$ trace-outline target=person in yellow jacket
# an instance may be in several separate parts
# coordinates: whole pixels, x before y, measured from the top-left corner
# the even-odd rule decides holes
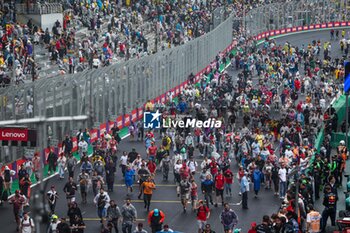
[[[3,55],[0,55],[0,66],[3,66],[5,63]]]
[[[172,142],[170,137],[167,135],[165,135],[162,140],[162,145],[165,151],[166,150],[168,154],[169,155],[170,155],[170,151],[171,143]]]
[[[258,132],[255,138],[257,141],[261,149],[262,147],[263,149],[263,142],[264,136],[259,132]]]
[[[334,72],[336,80],[337,78],[338,80],[339,76],[340,70],[338,69],[337,68]]]
[[[326,50],[327,49],[330,42],[325,42],[323,46],[324,50]]]
[[[145,110],[148,111],[153,111],[154,109],[154,104],[149,100],[148,100],[145,106]]]

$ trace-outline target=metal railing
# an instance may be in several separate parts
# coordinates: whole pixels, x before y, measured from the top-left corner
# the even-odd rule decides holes
[[[148,100],[156,97],[185,81],[190,73],[197,73],[213,60],[217,54],[228,46],[232,41],[232,28],[236,15],[232,14],[222,23],[212,31],[184,45],[148,56],[103,68],[85,71],[80,73],[39,80],[33,83],[10,87],[4,90],[0,90],[0,119],[15,119],[33,116],[44,115],[48,117],[87,114],[93,109],[92,115],[95,122],[105,122],[113,115],[122,115],[140,106]],[[249,11],[244,17],[248,35],[254,35],[273,28],[283,28],[291,25],[294,26],[335,20],[342,16],[337,13],[335,4],[330,0],[325,0],[320,4],[314,1],[317,7],[313,6],[311,1],[302,1],[289,2],[284,4],[272,4]],[[71,130],[84,127],[83,125],[75,125],[71,122],[51,123],[53,137],[59,139]],[[332,11],[334,15],[327,16]],[[308,12],[303,15],[299,12]]]
[[[252,36],[267,31],[296,26],[303,26],[325,22],[331,22],[343,20],[346,20],[347,16],[347,12],[340,11],[340,6],[337,1],[329,0],[301,0],[297,1],[290,1],[283,4],[277,3],[270,4],[265,6],[250,10],[245,17],[245,26],[247,35]]]
[[[16,4],[16,13],[19,14],[39,14],[37,15],[45,14],[62,13],[63,11],[62,4],[58,3],[38,3],[40,2],[33,4],[32,3],[26,4]]]

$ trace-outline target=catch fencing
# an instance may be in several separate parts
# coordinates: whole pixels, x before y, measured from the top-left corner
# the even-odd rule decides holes
[[[62,4],[58,3],[44,3],[36,2],[38,3],[19,4],[17,4],[15,5],[17,14],[34,14],[38,15],[47,14],[62,13],[63,11]]]

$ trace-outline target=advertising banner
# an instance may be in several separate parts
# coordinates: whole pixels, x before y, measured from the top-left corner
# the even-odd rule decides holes
[[[76,137],[73,137],[72,142],[73,146],[72,147],[72,152],[74,152],[78,150],[78,141]]]
[[[127,127],[130,125],[130,114],[125,114],[124,119],[124,125],[122,126]]]
[[[100,135],[103,135],[105,131],[106,133],[107,129],[106,127],[108,125],[105,123],[104,123],[100,125]]]
[[[97,141],[98,137],[98,130],[96,129],[91,129],[90,132],[90,141],[91,143]]]
[[[0,140],[15,141],[28,141],[28,129],[18,128],[0,128]]]
[[[116,119],[117,125],[117,126],[120,130],[122,128],[123,124],[122,116],[120,116]]]
[[[136,122],[137,118],[137,110],[135,109],[133,110],[132,111],[131,116],[131,120],[132,122]]]

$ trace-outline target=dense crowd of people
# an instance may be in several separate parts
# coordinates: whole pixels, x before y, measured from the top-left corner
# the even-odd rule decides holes
[[[142,123],[136,122],[129,127],[130,139],[144,142],[145,151],[122,152],[118,157],[118,148],[121,141],[118,128],[114,126],[109,133],[105,132],[94,146],[92,157],[87,157],[87,148],[90,143],[88,130],[77,134],[81,164],[78,175],[74,174],[77,169],[77,160],[72,154],[72,140],[68,137],[63,141],[64,151],[60,155],[50,152],[47,159],[50,171],[68,169],[68,180],[63,190],[68,206],[68,221],[65,217],[58,219],[54,204],[62,191],[52,186],[46,195],[50,205],[51,222],[49,228],[54,232],[83,232],[85,227],[80,208],[75,199],[80,192],[82,204],[87,203],[86,194],[92,190],[102,232],[117,231],[120,218],[123,232],[132,232],[138,212],[129,199],[136,191],[139,199],[144,199],[144,206],[148,213],[148,223],[153,232],[171,232],[166,222],[166,213],[159,209],[152,209],[152,195],[157,186],[155,176],[159,171],[165,181],[169,181],[172,171],[177,188],[173,191],[178,195],[185,215],[189,208],[197,213],[198,232],[215,232],[208,223],[211,208],[223,207],[220,217],[224,232],[233,232],[239,222],[237,215],[226,202],[226,198],[239,191],[232,188],[233,180],[238,179],[243,209],[249,209],[248,194],[253,190],[255,198],[259,197],[262,187],[279,197],[281,204],[280,211],[271,216],[265,215],[261,224],[253,223],[249,232],[325,232],[328,218],[335,225],[338,195],[346,165],[347,153],[345,142],[341,141],[335,152],[331,147],[329,134],[339,129],[337,113],[331,106],[327,108],[327,103],[339,93],[344,74],[343,57],[336,56],[341,51],[333,51],[329,42],[312,41],[308,46],[297,47],[289,43],[280,46],[273,40],[266,39],[260,46],[256,46],[256,41],[237,35],[238,43],[237,53],[219,54],[211,70],[197,84],[193,83],[193,76],[189,76],[189,85],[178,97],[178,101],[171,100],[166,104],[147,102],[144,111],[161,111],[163,119],[174,120],[174,116],[198,119],[204,121],[211,118],[225,122],[221,128],[162,128],[157,132],[145,129]],[[18,173],[20,180],[20,189],[8,201],[13,204],[15,217],[20,230],[34,228],[30,218],[24,218],[28,223],[23,223],[23,206],[27,205],[30,194],[30,171],[35,173],[36,155],[33,160],[24,164]],[[118,164],[124,178],[127,198],[125,204],[119,207],[112,197]],[[315,147],[316,138],[323,121],[325,125],[326,136],[319,153]],[[237,78],[230,76],[228,71],[218,72],[219,65],[231,62],[230,69],[238,73]],[[3,176],[3,190],[8,190],[12,171],[6,167]],[[332,35],[339,35],[338,41],[347,36],[344,32],[331,31],[331,39],[336,40]],[[324,208],[321,214],[314,205],[321,197]],[[141,222],[134,232],[145,232]],[[198,156],[204,159],[199,165],[196,160]],[[64,179],[64,172],[60,172],[60,178]],[[239,168],[234,174],[234,164]],[[136,180],[138,188],[135,192]]]
[[[4,4],[2,8],[0,35],[2,39],[0,59],[0,85],[8,85],[11,81],[17,84],[22,83],[26,80],[36,80],[42,71],[47,76],[79,72],[88,69],[99,68],[130,59],[145,56],[155,52],[183,44],[208,32],[213,26],[213,16],[221,19],[221,15],[213,15],[214,9],[224,9],[224,11],[219,11],[225,18],[234,11],[238,18],[243,16],[243,12],[256,7],[273,2],[277,2],[280,0],[266,0],[262,1],[254,0],[247,2],[241,1],[229,1],[225,3],[218,1],[191,2],[173,1],[138,1],[127,7],[116,1],[95,1],[77,0],[63,2],[64,15],[62,20],[55,23],[52,28],[41,28],[31,20],[25,23],[18,23],[13,4]],[[306,7],[311,7],[310,3],[306,3]]]
[[[98,68],[133,58],[139,58],[157,51],[183,44],[202,35],[210,30],[211,19],[213,10],[222,5],[218,0],[204,3],[190,2],[178,2],[166,1],[162,2],[150,1],[140,1],[127,7],[114,1],[91,1],[80,0],[78,1],[67,1],[64,5],[64,17],[62,21],[57,20],[52,28],[41,28],[30,19],[25,25],[17,22],[13,4],[4,4],[1,19],[0,37],[2,38],[0,60],[0,85],[8,85],[11,81],[17,83],[23,83],[25,79],[37,79],[40,71],[55,66],[60,74],[80,72],[88,68]],[[51,62],[37,63],[35,55],[35,46],[42,54],[44,50]],[[226,5],[225,15],[229,15],[236,3]],[[77,35],[78,29],[88,28],[83,38]],[[155,44],[155,48],[150,48],[150,38]]]

